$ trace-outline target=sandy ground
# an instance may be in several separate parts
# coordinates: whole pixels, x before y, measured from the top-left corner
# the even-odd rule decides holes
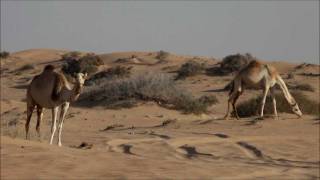
[[[187,115],[177,111],[165,109],[152,102],[143,103],[136,107],[128,109],[115,110],[105,109],[101,107],[89,108],[79,107],[73,104],[68,113],[63,130],[63,147],[48,144],[50,132],[51,118],[51,110],[45,110],[44,117],[41,127],[42,135],[40,139],[36,136],[35,127],[35,114],[31,122],[31,140],[24,140],[24,127],[26,112],[24,99],[26,86],[34,75],[38,74],[46,64],[60,64],[59,59],[65,50],[36,49],[15,53],[9,59],[1,60],[1,179],[60,179],[64,178],[73,179],[260,179],[316,179],[320,178],[319,165],[319,120],[312,116],[306,115],[299,119],[293,114],[280,113],[280,120],[266,118],[262,121],[253,121],[255,117],[238,120],[219,120],[225,114],[227,92],[214,91],[221,88],[231,80],[233,76],[225,76],[221,77],[201,75],[189,78],[178,82],[179,86],[184,87],[197,96],[205,94],[215,94],[219,100],[219,104],[211,106],[208,114],[196,115]],[[114,61],[119,58],[129,57],[134,53],[139,61],[128,62],[128,65],[133,66],[134,72],[138,73],[146,70],[166,72],[171,71],[177,68],[191,57],[172,55],[168,58],[168,62],[154,65],[153,53],[144,52],[108,53],[102,56],[108,67],[113,65]],[[313,99],[319,99],[319,77],[297,75],[304,70],[294,70],[295,64],[272,62],[284,75],[289,72],[296,73],[293,80],[310,84],[315,88],[315,92],[307,92],[307,96]],[[260,93],[260,91],[246,91],[239,101],[247,99]],[[27,64],[33,63],[36,68],[23,71],[16,70]],[[214,65],[218,60],[201,57],[202,61]],[[315,73],[319,71],[319,66],[313,67],[307,66],[305,70]],[[114,125],[116,128],[106,128]]]

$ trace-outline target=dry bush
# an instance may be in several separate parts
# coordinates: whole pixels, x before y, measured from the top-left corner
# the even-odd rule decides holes
[[[319,116],[320,114],[320,106],[319,102],[316,102],[308,99],[305,95],[298,91],[293,91],[292,94],[293,98],[294,97],[298,104],[303,114],[310,114]],[[259,96],[254,98],[250,99],[241,103],[237,106],[237,110],[240,117],[246,117],[256,115],[259,113],[261,106],[262,95]],[[283,112],[292,113],[292,110],[282,93],[278,92],[275,95],[277,103],[277,108],[278,112]],[[266,114],[273,114],[273,107],[272,100],[270,96],[268,96],[266,102],[264,112]]]
[[[84,56],[80,57],[76,53],[72,54],[74,53],[69,54],[68,52],[68,54],[63,56],[62,59],[63,60],[67,62],[62,66],[62,71],[66,74],[74,75],[72,74],[83,72],[81,73],[87,72],[88,74],[92,74],[96,72],[97,72],[99,66],[104,64],[102,60],[101,60],[99,56],[89,53]]]
[[[296,90],[307,91],[314,92],[315,91],[313,87],[309,84],[297,84],[299,85],[292,86],[288,86],[289,89]]]
[[[76,51],[72,51],[67,53],[66,53],[62,55],[62,59],[65,60],[73,58],[76,59],[80,58],[81,54],[81,52]]]
[[[206,70],[208,75],[216,75],[220,76],[223,75],[227,75],[231,73],[236,72],[248,65],[252,60],[256,60],[255,59],[251,54],[247,53],[245,55],[239,54],[230,55],[223,58],[222,62],[220,63],[220,67],[213,67]]]
[[[170,54],[171,53],[161,50],[157,53],[156,59],[162,60],[166,60],[166,59]]]
[[[35,66],[32,64],[27,64],[23,66],[16,70],[17,71],[24,71],[28,70],[35,69]]]
[[[0,57],[1,59],[5,59],[9,57],[10,55],[10,53],[6,51],[1,51],[0,53]]]
[[[190,60],[182,65],[180,69],[179,68],[178,73],[176,79],[176,80],[181,79],[185,79],[187,77],[194,76],[202,73],[205,69],[205,65],[196,61],[192,60]]]
[[[109,108],[115,108],[132,107],[140,101],[154,101],[165,107],[180,110],[186,113],[193,113],[197,114],[206,112],[209,106],[217,102],[214,96],[198,98],[200,99],[195,98],[190,94],[176,87],[173,80],[169,75],[161,74],[149,74],[135,76],[127,79],[108,81],[98,86],[94,86],[87,89],[82,95],[79,101],[79,105],[90,106],[103,106]]]
[[[102,71],[90,77],[85,83],[85,85],[93,85],[103,83],[103,81],[108,80],[115,78],[126,78],[130,76],[131,75],[131,71],[132,67],[119,66],[115,66],[110,68],[105,71]]]

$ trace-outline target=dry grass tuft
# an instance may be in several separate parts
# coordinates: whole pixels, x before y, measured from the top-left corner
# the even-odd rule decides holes
[[[194,76],[202,73],[205,69],[205,65],[196,61],[192,60],[190,60],[182,65],[180,69],[179,68],[178,73],[176,79],[176,80],[181,79],[185,79],[187,77]]]
[[[206,112],[209,106],[217,102],[217,100],[214,96],[202,97],[198,99],[193,97],[192,95],[175,86],[174,80],[169,75],[163,74],[150,74],[139,75],[126,79],[108,81],[98,86],[93,86],[87,89],[80,98],[79,103],[80,105],[89,106],[103,106],[107,108],[127,108],[135,106],[140,101],[153,101],[164,107],[183,111],[185,113],[191,113],[198,114]]]
[[[296,90],[307,91],[314,92],[315,91],[313,87],[309,84],[297,84],[299,85],[292,86],[288,86],[289,89]]]
[[[98,84],[102,83],[107,80],[110,80],[116,78],[126,78],[130,77],[132,68],[130,65],[130,67],[120,66],[114,66],[116,67],[112,67],[104,71],[102,71],[94,75],[88,79],[85,83],[86,86],[89,86]]]

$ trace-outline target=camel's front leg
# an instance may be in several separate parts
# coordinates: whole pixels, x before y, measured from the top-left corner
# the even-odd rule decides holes
[[[59,125],[58,129],[59,127],[58,133],[59,131],[58,141],[58,145],[61,146],[62,146],[61,142],[61,138],[62,130],[64,119],[69,107],[69,103],[68,102],[64,104],[61,106],[60,120]]]
[[[56,124],[58,109],[58,107],[54,107],[52,110],[52,120],[51,133],[50,144],[52,144],[54,136],[56,129]]]
[[[263,98],[261,104],[262,104],[261,107],[260,117],[262,118],[264,114],[263,110],[264,112],[264,108],[266,100],[266,99],[269,89],[269,87],[265,87],[263,91]]]

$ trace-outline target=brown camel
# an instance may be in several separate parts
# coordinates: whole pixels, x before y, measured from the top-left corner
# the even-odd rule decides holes
[[[87,76],[87,74],[78,73],[76,76],[76,82],[72,89],[68,82],[63,74],[58,73],[54,71],[54,66],[50,65],[47,65],[41,74],[34,77],[27,90],[27,120],[25,125],[26,135],[26,139],[30,138],[28,134],[29,129],[29,125],[34,108],[37,107],[37,121],[36,128],[39,138],[40,136],[40,125],[43,115],[43,108],[52,109],[52,121],[51,132],[50,145],[52,143],[56,129],[58,109],[60,108],[60,117],[58,125],[59,131],[58,141],[58,145],[61,146],[61,137],[63,122],[66,114],[69,107],[70,102],[77,100],[83,88],[84,82]]]
[[[269,89],[272,97],[275,117],[278,118],[276,106],[276,100],[274,94],[275,88],[275,84],[279,85],[287,101],[290,105],[294,113],[300,117],[302,116],[302,112],[300,110],[298,105],[295,100],[290,93],[285,83],[277,71],[273,66],[261,63],[261,62],[255,60],[252,61],[235,76],[230,93],[229,94],[228,107],[227,112],[224,118],[228,120],[229,114],[229,108],[231,103],[237,119],[239,118],[236,107],[236,103],[239,97],[244,91],[245,87],[258,88],[263,89],[263,98],[261,103],[261,107],[260,116],[262,119],[266,99]]]

